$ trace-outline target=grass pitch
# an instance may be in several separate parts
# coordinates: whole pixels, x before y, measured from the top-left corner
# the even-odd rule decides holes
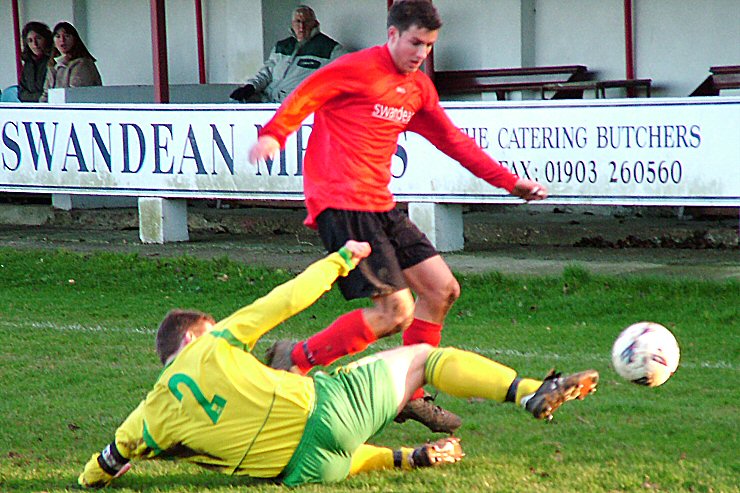
[[[514,406],[487,402],[468,402],[439,395],[439,403],[463,416],[464,424],[459,433],[467,456],[460,464],[408,473],[392,471],[357,476],[335,486],[309,485],[296,490],[313,492],[354,491],[585,492],[641,491],[739,492],[740,407],[737,395],[740,358],[740,283],[596,276],[574,265],[555,278],[513,278],[495,274],[460,277],[463,293],[450,314],[444,332],[444,344],[474,350],[517,369],[521,375],[542,377],[551,366],[567,372],[593,367],[602,373],[599,391],[582,402],[567,403],[550,423],[538,422]],[[0,250],[0,491],[51,492],[74,490],[77,476],[89,456],[112,440],[115,429],[144,396],[161,370],[154,351],[154,333],[161,318],[170,307],[199,308],[221,319],[292,276],[288,272],[250,269],[228,260],[148,259],[132,255],[80,255],[61,252]],[[621,329],[639,320],[654,320],[672,329],[681,346],[682,358],[677,374],[663,386],[652,390],[622,381],[610,367],[610,346]],[[243,478],[221,476],[184,463],[137,462],[131,472],[114,483],[113,491],[195,492],[288,491],[284,487]],[[258,356],[278,337],[305,337],[363,302],[346,303],[334,290],[315,305],[267,335],[257,346]],[[392,446],[421,443],[436,436],[417,423],[390,426],[374,443]],[[399,345],[399,335],[376,343],[375,350]]]

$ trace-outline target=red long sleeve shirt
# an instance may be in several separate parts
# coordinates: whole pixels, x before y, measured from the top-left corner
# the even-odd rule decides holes
[[[297,129],[307,116],[314,112],[314,124],[304,159],[304,191],[308,215],[305,223],[310,227],[316,228],[315,218],[326,208],[361,211],[382,212],[390,210],[396,205],[388,186],[391,178],[391,163],[400,133],[408,130],[422,135],[443,152],[459,162],[474,174],[492,185],[511,191],[518,178],[480,149],[475,142],[454,125],[439,104],[438,94],[431,80],[422,72],[403,74],[398,71],[386,46],[381,45],[346,55],[317,71],[302,82],[284,102],[273,117],[260,131],[260,135],[272,135],[284,148],[286,137]]]

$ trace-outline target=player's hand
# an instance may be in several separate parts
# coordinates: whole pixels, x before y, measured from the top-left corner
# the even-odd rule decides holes
[[[244,102],[245,101],[255,94],[256,90],[254,86],[250,84],[247,84],[242,87],[238,88],[231,93],[230,96],[231,99]]]
[[[115,476],[112,476],[103,470],[98,463],[99,452],[92,455],[78,479],[78,484],[81,486],[91,488],[101,488],[110,484],[111,480],[118,478],[129,471],[131,468],[131,463],[126,463]]]
[[[114,479],[116,479],[120,477],[126,473],[132,468],[131,463],[127,463],[114,477]]]
[[[511,193],[527,201],[542,200],[548,197],[548,193],[547,188],[543,185],[534,181],[520,178],[517,181]]]
[[[359,242],[354,240],[350,240],[345,243],[344,247],[352,254],[351,261],[356,265],[363,259],[369,256],[371,252],[371,247],[369,243],[365,242]]]
[[[83,471],[78,478],[78,485],[89,488],[101,488],[108,485],[113,480],[113,476],[104,471],[100,466],[98,462],[98,457],[101,453],[95,453],[87,463]]]
[[[280,144],[276,139],[268,135],[259,136],[257,143],[249,150],[249,161],[253,164],[266,161],[266,159],[274,157],[280,150]]]

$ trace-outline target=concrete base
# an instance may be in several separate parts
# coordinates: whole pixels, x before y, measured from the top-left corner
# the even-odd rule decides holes
[[[464,231],[462,213],[462,206],[457,204],[413,203],[408,203],[408,209],[409,217],[427,236],[438,251],[447,252],[463,250],[464,246]]]
[[[53,219],[54,215],[52,209],[47,205],[24,205],[0,204],[0,224],[5,225],[13,225],[36,226],[47,224]]]
[[[122,196],[79,195],[67,194],[52,194],[52,207],[61,210],[84,209],[119,208],[123,208],[136,207],[137,203],[136,197]]]
[[[183,199],[138,198],[139,220],[139,235],[142,243],[159,243],[185,241],[189,240],[187,217],[187,201]]]

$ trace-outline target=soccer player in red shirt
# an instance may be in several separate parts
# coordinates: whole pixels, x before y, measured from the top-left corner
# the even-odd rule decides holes
[[[391,163],[401,131],[417,132],[478,177],[525,200],[540,200],[548,197],[545,186],[514,175],[487,154],[453,124],[440,105],[438,94],[431,80],[419,70],[438,37],[441,21],[435,7],[427,0],[397,0],[388,13],[388,43],[345,55],[312,74],[285,100],[272,119],[261,130],[248,158],[254,163],[274,156],[308,115],[314,113],[314,124],[304,159],[304,190],[308,215],[305,224],[317,229],[328,251],[337,251],[347,240],[368,241],[373,252],[361,267],[338,283],[346,299],[370,297],[374,306],[346,313],[322,331],[298,343],[279,341],[267,352],[271,366],[306,373],[314,366],[326,366],[342,356],[362,351],[378,338],[402,331],[404,345],[423,343],[439,346],[444,319],[461,290],[451,270],[424,234],[399,210],[388,187],[391,177]],[[396,420],[415,419],[435,431],[452,433],[462,424],[459,417],[433,404],[420,388]]]

